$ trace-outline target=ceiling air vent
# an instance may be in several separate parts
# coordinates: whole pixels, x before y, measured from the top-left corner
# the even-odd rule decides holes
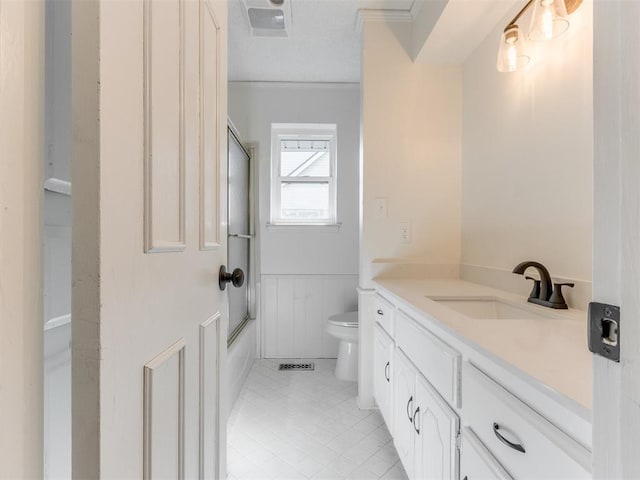
[[[259,37],[287,37],[291,24],[291,0],[242,0],[249,25],[251,35]]]

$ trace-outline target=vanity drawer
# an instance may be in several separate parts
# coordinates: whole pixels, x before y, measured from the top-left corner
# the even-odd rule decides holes
[[[462,432],[460,472],[460,478],[463,480],[513,480],[513,478],[499,463],[490,452],[469,427],[465,427]]]
[[[487,375],[466,361],[463,367],[462,388],[464,395],[463,417],[465,424],[469,426],[494,456],[515,479],[590,479],[591,452],[509,392]]]
[[[395,318],[396,343],[412,361],[420,371],[437,390],[443,398],[456,407],[460,407],[460,371],[461,357],[460,353],[432,334],[402,312],[398,311]]]
[[[387,333],[393,337],[394,333],[394,313],[395,309],[392,304],[377,293],[374,298],[374,313],[376,320]]]

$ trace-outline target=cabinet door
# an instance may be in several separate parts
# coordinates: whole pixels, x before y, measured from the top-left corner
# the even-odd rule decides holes
[[[374,332],[374,396],[381,413],[390,431],[393,431],[392,398],[393,393],[392,384],[392,360],[394,345],[392,340],[383,330],[379,325],[376,325]]]
[[[416,399],[413,413],[415,437],[415,478],[433,480],[458,480],[459,451],[457,444],[457,438],[459,430],[459,419],[456,414],[422,375],[417,376],[415,395]]]
[[[465,427],[462,436],[461,468],[460,475],[461,480],[514,480],[509,474],[499,463],[469,427]]]
[[[400,350],[396,348],[394,352],[393,362],[394,366],[393,399],[393,431],[394,443],[399,456],[409,478],[413,480],[415,434],[413,424],[413,417],[415,401],[415,385],[417,372],[406,356],[402,354]]]

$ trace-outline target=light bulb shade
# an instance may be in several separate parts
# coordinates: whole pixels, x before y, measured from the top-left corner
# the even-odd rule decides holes
[[[568,29],[569,25],[568,17],[565,0],[534,0],[534,7],[528,35],[529,39],[536,41],[541,41],[550,40],[562,34]]]
[[[513,72],[527,65],[530,61],[530,57],[526,51],[526,45],[517,25],[508,25],[505,29],[501,37],[497,62],[497,70],[500,72]]]

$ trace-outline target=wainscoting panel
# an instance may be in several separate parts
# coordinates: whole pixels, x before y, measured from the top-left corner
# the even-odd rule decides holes
[[[145,252],[157,252],[180,251],[185,248],[185,214],[184,103],[184,11],[183,0],[169,0],[160,2],[144,1],[144,103],[145,217]]]
[[[357,296],[356,289],[358,281],[357,275],[262,275],[263,289],[262,299],[263,349],[265,358],[331,358],[337,356],[338,341],[326,333],[326,323],[329,316],[357,309]]]

